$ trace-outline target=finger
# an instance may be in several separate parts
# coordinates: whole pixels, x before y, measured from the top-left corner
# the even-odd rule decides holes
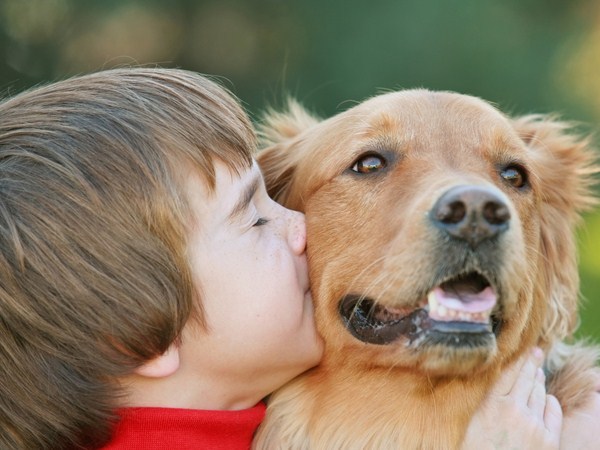
[[[553,442],[560,443],[560,437],[563,417],[561,405],[559,403],[556,397],[552,395],[546,395],[546,405],[544,413],[544,424]]]
[[[535,375],[535,380],[527,404],[533,416],[541,421],[543,420],[546,406],[546,398],[545,377],[541,368],[538,368]]]
[[[522,356],[507,367],[502,373],[490,392],[490,394],[494,394],[498,396],[505,396],[510,393],[521,371],[529,356],[527,354]]]
[[[515,382],[509,395],[522,404],[528,404],[529,398],[536,382],[536,377],[537,369],[542,365],[543,358],[541,350],[536,348],[527,359],[520,372]]]

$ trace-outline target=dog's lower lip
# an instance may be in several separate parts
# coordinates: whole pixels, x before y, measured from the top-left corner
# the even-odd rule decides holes
[[[496,316],[492,316],[490,321],[481,322],[473,321],[449,320],[439,321],[430,317],[426,302],[414,309],[405,311],[390,309],[378,305],[371,299],[358,295],[347,295],[339,302],[339,313],[346,327],[352,335],[363,342],[378,345],[390,344],[402,337],[406,338],[410,343],[431,332],[440,335],[461,335],[462,339],[445,339],[449,344],[456,341],[457,345],[468,344],[463,338],[470,339],[469,336],[498,335],[500,328],[501,320]]]
[[[422,322],[427,318],[427,312],[421,308],[416,309],[409,313],[396,319],[388,321],[379,320],[373,317],[374,302],[367,298],[356,295],[348,295],[342,299],[339,305],[339,309],[340,315],[344,321],[347,329],[358,339],[364,342],[373,344],[382,345],[391,343],[402,336],[406,336],[410,339],[421,331]]]

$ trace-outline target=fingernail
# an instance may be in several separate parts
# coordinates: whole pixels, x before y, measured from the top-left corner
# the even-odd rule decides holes
[[[543,359],[544,354],[541,348],[540,348],[536,346],[532,349],[532,353],[535,358],[539,360]]]

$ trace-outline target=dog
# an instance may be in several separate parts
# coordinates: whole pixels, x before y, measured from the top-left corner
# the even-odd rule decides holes
[[[566,415],[593,392],[598,348],[565,344],[576,327],[579,284],[574,231],[582,212],[595,204],[592,191],[596,157],[590,141],[575,134],[569,125],[544,115],[511,118],[481,99],[455,93],[416,89],[382,94],[322,121],[291,100],[287,111],[268,113],[260,131],[266,147],[257,155],[270,195],[285,206],[306,213],[307,249],[317,326],[326,344],[322,362],[272,395],[268,403],[267,416],[255,439],[255,449],[459,449],[471,416],[503,369],[535,344],[543,348],[548,354],[549,390],[558,397]]]

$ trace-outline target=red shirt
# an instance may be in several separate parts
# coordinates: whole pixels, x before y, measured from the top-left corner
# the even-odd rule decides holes
[[[102,449],[107,450],[186,450],[199,449],[222,450],[249,450],[253,435],[265,414],[266,406],[262,402],[250,409],[235,411],[218,411],[164,408],[126,408],[119,411],[120,421],[116,426],[112,440]]]

